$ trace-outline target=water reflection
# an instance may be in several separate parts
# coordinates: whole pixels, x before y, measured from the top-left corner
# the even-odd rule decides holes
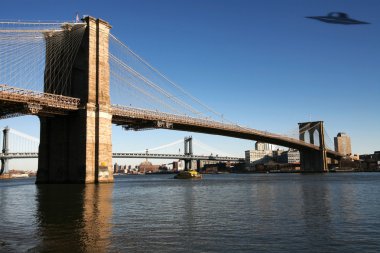
[[[183,207],[184,205],[183,219],[186,224],[184,227],[186,230],[185,234],[190,234],[195,230],[196,224],[196,217],[194,217],[194,204],[196,201],[194,194],[195,189],[194,185],[189,186],[191,187],[186,187],[184,192],[183,195],[183,202],[184,200]]]
[[[2,234],[0,241],[0,252],[118,252],[311,252],[378,252],[380,237],[380,201],[377,194],[380,190],[380,174],[331,174],[322,175],[296,175],[290,174],[256,175],[208,175],[201,181],[180,181],[169,178],[165,175],[116,178],[114,185],[35,185],[33,181],[12,181],[0,183],[0,230]]]
[[[36,198],[37,206],[36,217],[38,229],[38,233],[41,241],[35,250],[46,252],[77,252],[78,250],[84,252],[104,252],[109,247],[109,243],[111,230],[112,202],[111,200],[113,188],[112,184],[104,185],[37,185],[37,191]]]
[[[316,180],[314,175],[305,175],[310,177],[301,184],[302,198],[302,219],[304,223],[304,232],[306,236],[304,238],[311,249],[317,249],[322,242],[334,240],[335,229],[332,223],[332,216],[335,212],[331,210],[331,203],[333,195],[329,186],[329,182],[320,177]]]
[[[112,198],[113,184],[105,184],[103,185],[96,185],[86,186],[85,190],[84,201],[84,228],[82,232],[82,242],[84,243],[85,251],[88,252],[98,252],[96,251],[104,252],[110,245],[111,230],[112,208]]]

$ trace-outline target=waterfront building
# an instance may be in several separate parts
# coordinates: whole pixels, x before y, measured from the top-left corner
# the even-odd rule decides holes
[[[154,165],[150,162],[146,160],[146,161],[140,163],[140,165],[138,167],[138,172],[141,173],[154,173],[159,171],[159,167],[161,166],[157,165]]]
[[[281,149],[276,149],[278,150],[273,150],[272,152],[273,156],[273,160],[277,162],[278,163],[286,163],[286,153],[287,153],[286,151]]]
[[[273,151],[273,157],[276,162],[280,163],[299,164],[300,162],[300,153],[298,150],[294,149],[290,149],[287,151],[282,150],[278,149],[278,150]]]
[[[293,149],[289,149],[289,151],[287,153],[287,163],[300,163],[300,152],[297,150]]]
[[[360,159],[358,154],[353,154],[349,157],[354,161],[359,161]]]
[[[252,164],[252,165],[260,163],[265,163],[271,160],[273,156],[272,150],[248,150],[246,151],[245,152],[245,160],[247,165]]]
[[[359,156],[360,160],[369,160],[380,161],[380,151],[376,151],[372,154],[364,154]]]
[[[271,144],[256,142],[255,146],[255,150],[249,150],[245,151],[245,159],[246,165],[265,164],[273,160],[278,163],[282,163],[299,164],[300,162],[300,152],[295,149],[290,149],[287,151],[281,149],[273,150]]]
[[[200,168],[202,168],[206,166],[207,165],[214,165],[219,163],[219,161],[213,160],[201,160],[199,164]]]
[[[272,145],[268,144],[269,143],[256,142],[255,145],[255,150],[249,150],[245,151],[245,161],[247,165],[253,165],[261,163],[266,163],[273,159]]]
[[[334,138],[334,144],[336,153],[337,152],[342,153],[349,156],[352,154],[351,145],[351,141],[349,135],[345,134],[347,133],[339,132],[341,133],[338,133],[337,137]]]
[[[359,156],[361,165],[361,168],[366,171],[380,171],[380,151],[376,151],[372,154],[367,154],[361,155]]]

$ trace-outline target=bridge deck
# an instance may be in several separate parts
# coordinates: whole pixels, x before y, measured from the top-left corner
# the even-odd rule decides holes
[[[3,84],[0,84],[0,118],[4,117],[8,117],[9,115],[28,114],[39,114],[43,113],[48,114],[62,114],[68,111],[78,110],[80,103],[80,99],[76,98],[59,95],[52,94],[17,88]]]
[[[261,131],[237,125],[219,122],[206,119],[197,118],[142,109],[117,105],[113,105],[111,109],[113,123],[126,126],[133,129],[148,128],[162,128],[203,133],[226,136],[250,140],[254,140],[283,146],[300,150],[320,150],[318,146],[296,139],[264,131]],[[43,113],[56,114],[61,114],[70,111],[74,111],[80,109],[80,99],[64,96],[22,89],[9,86],[4,84],[0,84],[0,118],[19,114],[39,114]],[[331,150],[326,150],[328,157],[335,158],[339,158],[344,155]]]
[[[209,120],[159,112],[129,107],[119,106],[113,106],[112,111],[113,117],[112,122],[118,124],[124,124],[129,126],[132,128],[139,128],[141,124],[142,127],[165,128],[186,131],[205,133],[232,137],[244,139],[260,141],[301,150],[319,150],[319,146],[318,146],[296,139],[276,134],[244,127],[237,125],[230,124]],[[327,156],[334,158],[343,157],[340,153],[331,150],[327,150]]]

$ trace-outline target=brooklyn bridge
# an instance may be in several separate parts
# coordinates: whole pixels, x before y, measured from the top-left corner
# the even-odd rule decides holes
[[[298,138],[258,130],[227,121],[218,113],[187,92],[181,87],[169,79],[136,54],[110,32],[111,26],[105,21],[86,16],[81,23],[52,23],[0,22],[0,119],[25,115],[37,115],[40,120],[40,141],[38,155],[37,183],[74,182],[84,183],[105,182],[113,182],[112,169],[112,124],[120,125],[126,130],[163,129],[195,132],[232,137],[269,143],[299,150],[301,155],[301,169],[305,172],[327,172],[327,158],[340,159],[344,155],[327,148],[325,141],[325,132],[323,121],[298,123]],[[140,97],[131,104],[131,96],[137,93]],[[190,102],[175,94],[175,90],[188,98]]]

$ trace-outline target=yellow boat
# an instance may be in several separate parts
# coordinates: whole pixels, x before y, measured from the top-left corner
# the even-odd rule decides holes
[[[202,177],[202,175],[201,174],[194,170],[191,170],[187,171],[182,171],[177,174],[174,178],[177,179],[201,179]]]

